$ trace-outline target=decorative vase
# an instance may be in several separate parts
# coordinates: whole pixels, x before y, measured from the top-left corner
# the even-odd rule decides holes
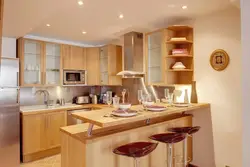
[[[198,103],[198,100],[196,88],[196,81],[192,81],[192,85],[191,98],[191,103]]]

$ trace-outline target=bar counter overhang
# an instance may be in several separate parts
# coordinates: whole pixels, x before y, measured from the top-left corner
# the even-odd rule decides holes
[[[111,113],[115,108],[103,107],[99,110],[95,110],[88,112],[79,112],[72,115],[77,118],[87,123],[85,123],[61,128],[62,136],[61,149],[62,167],[103,167],[101,166],[118,167],[133,166],[133,160],[130,158],[120,156],[113,154],[113,149],[121,145],[133,142],[144,141],[152,141],[148,137],[154,134],[167,132],[167,128],[176,127],[193,126],[193,119],[196,112],[205,112],[210,111],[210,104],[206,103],[202,103],[198,104],[193,104],[188,107],[168,107],[167,111],[159,112],[142,111],[142,106],[136,105],[130,109],[140,111],[137,116],[128,118],[104,117],[106,115]],[[146,157],[140,160],[140,165],[144,167],[165,167],[166,165],[167,150],[165,144],[160,143],[153,153]],[[174,155],[178,157],[183,154],[183,143],[179,143],[174,146]],[[193,160],[193,139],[188,136],[188,151],[187,155]],[[174,160],[179,161],[180,157]],[[195,121],[199,123],[203,121]]]

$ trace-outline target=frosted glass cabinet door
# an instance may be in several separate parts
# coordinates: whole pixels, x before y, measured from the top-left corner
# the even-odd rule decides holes
[[[37,41],[29,40],[25,40],[24,43],[24,84],[33,84],[31,85],[38,84],[42,84],[41,77],[42,75],[41,66],[42,52],[41,54],[42,47],[42,43]]]
[[[156,32],[147,36],[148,40],[147,47],[148,45],[148,82],[151,83],[158,83],[162,82],[162,40],[163,36],[162,32]]]
[[[60,83],[60,62],[61,64],[60,58],[61,52],[61,48],[59,44],[50,43],[46,43],[46,48],[45,46],[46,54],[46,62],[45,66],[46,72],[46,83],[44,84],[51,85],[59,85]]]
[[[101,76],[100,75],[101,80],[100,80],[102,85],[108,85],[108,47],[106,46],[102,48],[101,47],[100,54],[100,74]]]

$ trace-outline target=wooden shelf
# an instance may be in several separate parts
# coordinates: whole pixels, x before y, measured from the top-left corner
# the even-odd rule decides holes
[[[170,44],[192,44],[193,42],[194,41],[186,40],[176,40],[172,41],[168,41],[165,43]]]
[[[193,70],[191,69],[169,69],[168,72],[193,72]]]
[[[180,54],[176,55],[168,55],[165,57],[170,58],[184,58],[182,57],[186,58],[185,57],[189,58],[193,58],[193,56],[191,55]]]

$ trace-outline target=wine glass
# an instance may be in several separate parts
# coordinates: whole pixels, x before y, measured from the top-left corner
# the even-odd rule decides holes
[[[108,106],[110,107],[112,102],[112,91],[107,91],[106,95],[107,101]]]
[[[138,100],[140,105],[141,105],[143,98],[143,91],[142,90],[138,90]]]

